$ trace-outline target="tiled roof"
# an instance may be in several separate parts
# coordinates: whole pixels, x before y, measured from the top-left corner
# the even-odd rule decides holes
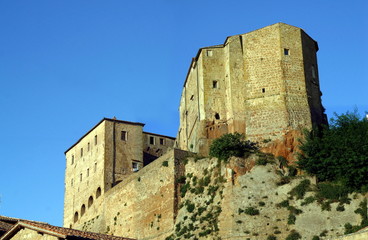
[[[23,219],[11,218],[3,216],[0,216],[0,240],[4,240],[9,239],[15,234],[22,228],[26,228],[34,230],[38,232],[42,232],[45,234],[67,239],[74,239],[79,238],[77,239],[94,240],[133,240],[135,239],[114,236],[110,235],[96,233],[83,231],[79,230],[54,226],[46,223],[25,220]]]

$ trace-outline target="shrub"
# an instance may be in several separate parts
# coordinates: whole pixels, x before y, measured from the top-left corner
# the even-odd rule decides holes
[[[290,183],[291,179],[289,176],[282,176],[278,182],[275,184],[279,186],[284,185]]]
[[[253,216],[255,215],[259,215],[259,210],[253,207],[247,207],[244,211],[245,214]]]
[[[277,240],[276,236],[272,235],[269,235],[267,238],[267,240]]]
[[[294,231],[292,231],[286,238],[285,240],[297,240],[302,238],[300,234],[298,232]]]
[[[281,202],[277,204],[276,203],[276,207],[289,207],[289,200],[285,200]]]
[[[315,235],[316,236],[313,236],[312,240],[320,240],[320,237]]]
[[[195,208],[195,204],[193,203],[189,203],[191,202],[187,203],[186,208],[189,213],[193,212],[193,211]]]
[[[218,158],[218,159],[226,162],[231,156],[240,157],[244,157],[246,153],[252,152],[252,151],[257,149],[256,143],[251,142],[247,140],[245,140],[245,136],[242,134],[238,133],[235,133],[231,134],[225,134],[223,135],[219,138],[214,140],[210,147],[210,156]]]
[[[167,167],[168,167],[168,161],[163,161],[162,164],[162,166]]]
[[[292,196],[296,196],[297,199],[303,199],[306,192],[309,190],[310,186],[310,180],[306,179],[304,180],[303,180],[295,187],[288,193],[292,195]]]
[[[297,217],[293,214],[289,214],[288,218],[288,222],[286,222],[290,225],[295,224],[296,218]]]
[[[310,196],[306,198],[305,198],[303,202],[302,201],[301,206],[304,206],[314,202],[316,199],[314,196]]]

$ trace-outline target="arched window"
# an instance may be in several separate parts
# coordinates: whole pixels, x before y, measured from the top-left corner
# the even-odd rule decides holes
[[[99,186],[96,192],[96,197],[97,199],[100,195],[101,197],[101,189]]]
[[[78,212],[75,212],[74,217],[74,222],[75,224],[78,220]]]
[[[93,198],[91,195],[88,200],[88,207],[92,207],[91,206],[93,203]]]
[[[84,203],[81,208],[81,216],[83,216],[85,212],[85,208],[86,210]]]

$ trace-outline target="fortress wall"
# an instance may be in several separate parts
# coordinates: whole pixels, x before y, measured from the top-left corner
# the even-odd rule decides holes
[[[287,120],[287,112],[285,104],[285,85],[282,80],[283,72],[282,74],[280,63],[283,52],[280,46],[280,37],[279,24],[275,24],[243,35],[244,44],[244,62],[246,87],[245,91],[246,99],[245,104],[246,118],[246,135],[252,140],[258,141],[261,138],[273,138],[280,136],[280,132],[288,125]]]
[[[139,239],[163,239],[172,232],[174,225],[174,221],[176,208],[175,204],[177,200],[175,196],[176,191],[175,182],[178,165],[181,160],[186,157],[187,152],[175,149],[169,151],[165,154],[138,172],[132,174],[114,187],[110,189],[101,197],[101,202],[95,206],[99,208],[94,211],[87,212],[83,219],[84,221],[75,227],[82,230],[90,231],[116,235]],[[174,164],[176,159],[176,165]]]
[[[104,122],[99,125],[66,153],[65,187],[64,212],[64,220],[63,227],[70,227],[80,223],[74,221],[75,213],[78,213],[78,222],[82,215],[82,206],[85,205],[85,214],[99,205],[95,203],[99,201],[96,194],[98,188],[101,188],[101,195],[104,191],[104,170],[103,172],[105,154],[104,150],[105,146],[104,138],[105,126]],[[90,199],[91,197],[93,204],[89,207]],[[81,148],[83,148],[83,156],[81,156]],[[72,165],[72,159],[74,156],[74,161]],[[88,145],[89,144],[90,148],[88,151]]]

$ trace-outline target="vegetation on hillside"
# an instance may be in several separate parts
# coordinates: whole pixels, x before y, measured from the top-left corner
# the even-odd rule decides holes
[[[223,134],[220,138],[213,141],[210,147],[210,156],[215,157],[222,161],[227,161],[231,156],[240,157],[244,157],[248,154],[258,149],[256,143],[246,140],[244,134],[236,133]]]
[[[331,119],[330,126],[321,128],[314,128],[311,132],[306,132],[305,137],[300,148],[302,152],[299,156],[298,164],[299,168],[317,177],[318,181],[328,181],[340,186],[350,192],[355,191],[361,191],[366,192],[368,188],[368,120],[360,117],[357,111],[339,115],[335,114],[335,118]]]

